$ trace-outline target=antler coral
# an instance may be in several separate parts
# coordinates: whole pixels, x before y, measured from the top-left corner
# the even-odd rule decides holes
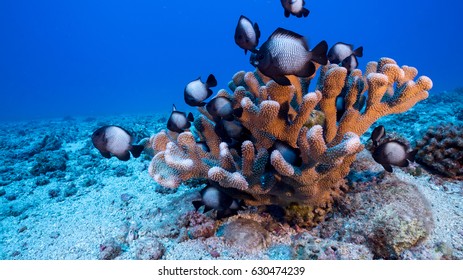
[[[432,84],[431,80],[423,75],[414,82],[417,72],[415,68],[406,66],[400,67],[392,59],[382,58],[376,63],[369,63],[364,77],[357,69],[348,74],[346,69],[337,65],[329,65],[322,68],[315,92],[304,94],[311,79],[301,79],[290,75],[291,86],[281,86],[259,72],[238,72],[229,84],[232,94],[222,89],[217,95],[226,97],[232,102],[234,109],[242,110],[242,115],[236,118],[251,134],[249,138],[231,146],[221,141],[215,130],[214,119],[201,107],[202,115],[195,121],[193,131],[170,135],[163,131],[151,138],[151,146],[157,153],[153,158],[149,169],[152,177],[160,184],[167,187],[176,187],[185,180],[192,178],[206,178],[219,183],[222,187],[235,190],[238,196],[242,195],[248,205],[260,205],[275,204],[286,206],[297,204],[310,206],[318,220],[326,214],[336,197],[341,195],[345,177],[355,157],[363,148],[359,138],[378,119],[383,116],[406,111],[419,101],[425,99]],[[272,148],[276,141],[281,141],[298,150],[302,161],[300,165],[287,161],[281,151]],[[325,118],[322,124],[313,124],[310,120],[316,109],[324,113]],[[345,110],[338,121],[336,103],[338,98],[344,98]],[[210,151],[204,150],[195,143],[200,140],[205,141]]]

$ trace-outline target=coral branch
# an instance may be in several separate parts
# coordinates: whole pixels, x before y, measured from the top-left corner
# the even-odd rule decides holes
[[[357,68],[348,73],[346,68],[336,65],[322,66],[315,92],[306,92],[312,78],[288,76],[291,86],[281,86],[259,72],[237,72],[229,84],[233,94],[221,89],[216,95],[228,98],[236,111],[235,122],[239,122],[246,130],[241,136],[225,143],[218,134],[215,121],[204,108],[200,108],[201,115],[196,119],[190,132],[170,135],[163,130],[150,139],[150,145],[156,153],[149,168],[150,175],[160,184],[167,187],[176,187],[189,178],[208,178],[228,190],[234,190],[250,205],[276,204],[294,209],[294,205],[309,207],[312,218],[306,219],[307,225],[313,225],[321,220],[331,208],[334,200],[341,196],[346,187],[344,178],[356,156],[363,148],[359,137],[377,120],[386,115],[404,112],[428,96],[428,91],[432,86],[432,80],[423,76],[414,81],[418,73],[415,68],[407,66],[399,67],[393,59],[383,58],[376,62],[369,63],[364,75]],[[340,118],[336,104],[341,97],[345,105]],[[205,141],[209,150],[203,150],[197,141]],[[287,150],[277,148],[276,143],[286,143]]]

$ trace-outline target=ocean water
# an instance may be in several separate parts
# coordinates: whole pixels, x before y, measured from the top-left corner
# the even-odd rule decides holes
[[[362,70],[367,62],[385,56],[393,58],[401,65],[416,66],[421,74],[431,77],[434,82],[434,93],[463,86],[463,57],[461,53],[463,20],[461,16],[462,1],[409,0],[371,1],[307,1],[306,6],[311,12],[308,18],[285,17],[279,0],[190,1],[106,0],[31,1],[23,0],[1,0],[0,6],[0,121],[71,116],[94,116],[114,114],[169,112],[174,102],[179,110],[190,110],[183,102],[183,89],[188,82],[200,76],[205,80],[211,72],[218,78],[219,85],[214,91],[225,87],[234,73],[240,70],[253,70],[248,58],[234,42],[233,37],[238,17],[243,14],[258,23],[262,32],[261,43],[279,26],[305,35],[311,47],[325,39],[330,46],[340,41],[364,47],[364,57],[359,59]]]
[[[462,129],[463,113],[463,58],[461,54],[463,21],[460,15],[463,5],[456,1],[306,1],[311,13],[307,18],[285,17],[279,0],[192,1],[48,0],[39,1],[0,0],[0,260],[79,259],[164,259],[168,260],[203,259],[463,259],[463,181],[456,157],[460,155],[456,147],[448,148]],[[166,118],[158,113],[170,113],[173,103],[181,111],[197,113],[196,109],[184,104],[184,85],[200,76],[204,82],[209,74],[217,76],[218,86],[213,88],[214,93],[226,86],[235,72],[242,70],[253,71],[249,58],[234,42],[235,27],[241,14],[259,24],[262,34],[261,45],[278,26],[305,35],[311,48],[324,39],[331,46],[340,41],[364,47],[364,56],[358,60],[363,71],[367,63],[389,56],[400,64],[413,66],[434,81],[432,96],[404,113],[380,118],[360,139],[367,148],[373,128],[383,124],[388,135],[417,148],[422,137],[444,120],[447,126],[437,129],[440,141],[447,151],[431,153],[404,168],[394,166],[392,174],[373,159],[369,148],[358,153],[346,179],[350,191],[343,194],[330,214],[314,229],[294,218],[273,207],[246,208],[235,216],[218,219],[215,211],[196,211],[192,202],[199,199],[204,180],[186,180],[176,189],[164,188],[150,176],[148,169],[157,165],[148,149],[139,157],[124,161],[104,158],[92,144],[91,134],[103,124],[119,125],[133,132],[134,142],[166,128]],[[292,190],[280,173],[273,178],[282,178],[286,190]],[[209,154],[204,162],[216,164]],[[332,190],[337,194],[341,179]],[[309,164],[299,166],[308,173]]]

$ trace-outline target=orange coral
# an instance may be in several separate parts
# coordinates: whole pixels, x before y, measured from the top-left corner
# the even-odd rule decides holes
[[[365,76],[357,68],[348,75],[346,68],[336,65],[330,65],[322,67],[315,92],[305,93],[311,80],[288,76],[293,85],[281,86],[258,72],[238,72],[229,84],[232,94],[222,89],[217,95],[226,97],[232,101],[234,109],[239,109],[243,112],[237,119],[253,136],[233,147],[221,141],[214,130],[215,123],[203,108],[199,111],[203,113],[195,122],[192,131],[169,137],[164,131],[151,138],[151,145],[157,152],[152,161],[149,174],[160,184],[167,187],[175,187],[188,178],[206,178],[218,182],[222,187],[235,190],[248,205],[258,205],[277,204],[281,206],[287,206],[296,204],[310,206],[317,215],[322,217],[329,211],[334,200],[341,195],[344,187],[344,180],[355,157],[363,148],[359,138],[376,120],[385,115],[406,111],[419,101],[425,99],[432,84],[430,79],[423,76],[413,81],[417,73],[415,68],[406,66],[400,67],[392,59],[382,58],[379,62],[368,64]],[[301,166],[287,162],[280,151],[272,148],[276,140],[286,143],[299,151],[302,162]],[[314,125],[309,129],[305,125],[316,108],[322,111],[325,117],[324,126]],[[344,98],[346,107],[341,119],[337,121],[336,99],[340,97]],[[206,141],[210,151],[206,152],[197,146],[195,140]],[[359,104],[367,90],[366,104],[364,108]]]

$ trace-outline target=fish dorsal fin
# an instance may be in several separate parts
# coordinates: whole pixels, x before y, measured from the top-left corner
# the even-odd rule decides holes
[[[126,129],[120,126],[115,125],[114,127],[116,127],[120,129],[131,137],[132,137],[132,133],[130,132]]]
[[[353,46],[354,48],[353,44],[350,44],[342,42],[337,42],[334,46],[338,45],[342,45],[346,46],[351,50],[353,50]]]
[[[291,38],[300,42],[308,52],[309,49],[307,43],[307,42],[303,36],[295,32],[279,27],[271,34],[270,39],[281,38]]]
[[[173,104],[172,108],[172,112],[178,111],[177,110],[175,104]]]

